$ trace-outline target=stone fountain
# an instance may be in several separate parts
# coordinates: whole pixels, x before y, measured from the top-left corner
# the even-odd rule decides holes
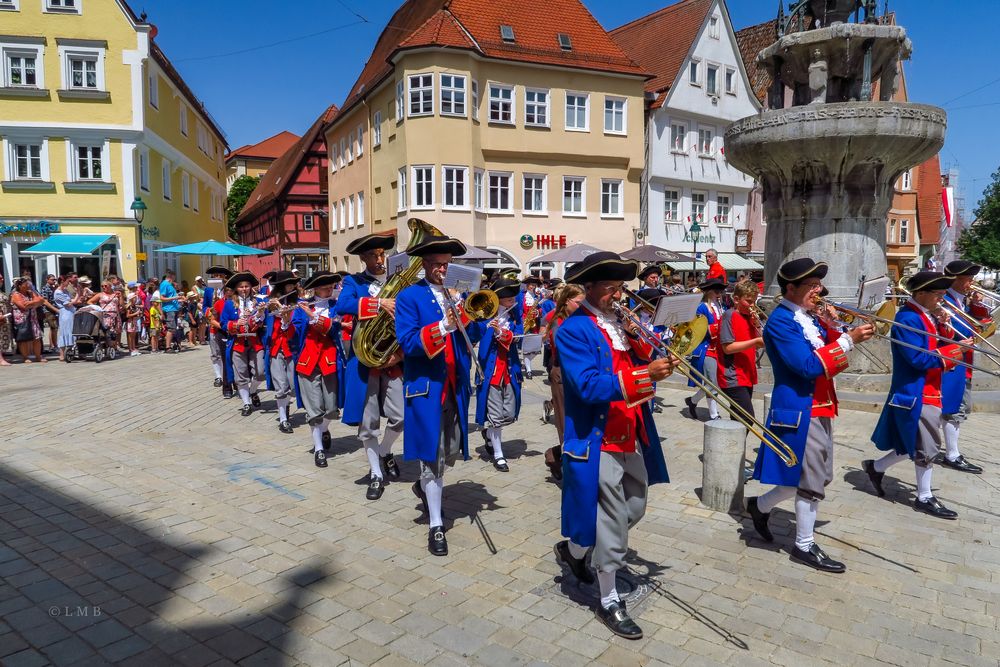
[[[757,63],[770,74],[773,84],[768,95],[768,110],[730,125],[725,135],[726,157],[736,167],[757,178],[762,185],[766,224],[766,281],[770,295],[778,292],[776,273],[782,263],[805,255],[831,265],[825,282],[835,300],[855,299],[860,281],[886,275],[886,217],[892,203],[895,181],[905,170],[935,155],[943,147],[947,114],[930,105],[891,101],[898,87],[898,63],[909,58],[913,47],[904,29],[877,16],[876,0],[799,0],[791,5],[787,18],[779,8],[777,41],[757,54]]]

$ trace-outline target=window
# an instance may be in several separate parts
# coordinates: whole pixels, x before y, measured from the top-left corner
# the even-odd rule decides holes
[[[718,96],[718,78],[719,66],[710,64],[706,68],[706,93],[711,96]]]
[[[347,228],[354,228],[355,224],[355,197],[352,193],[347,199],[348,203],[347,214]]]
[[[723,226],[728,226],[732,225],[731,214],[731,206],[732,198],[730,194],[726,193],[718,193],[717,198],[717,207],[716,224]]]
[[[207,128],[202,123],[198,122],[196,123],[198,147],[206,156],[210,155],[212,147]]]
[[[445,115],[466,116],[466,96],[465,77],[447,74],[441,74],[440,86],[441,104],[441,113]]]
[[[353,162],[354,154],[353,147],[354,149],[354,138],[352,134],[349,134],[341,140],[344,147],[344,158],[347,163]]]
[[[546,176],[540,175],[525,174],[523,177],[523,209],[525,213],[540,214],[545,214],[547,211],[546,192]]]
[[[429,166],[412,166],[413,198],[412,208],[417,209],[433,208],[434,204],[434,172],[433,167]]]
[[[572,43],[571,39],[569,35],[564,33],[557,33],[557,40],[562,51],[572,51]]]
[[[563,182],[563,213],[571,215],[583,215],[585,211],[585,200],[584,193],[585,179],[581,177],[564,177]]]
[[[414,116],[429,115],[433,113],[433,74],[409,75],[409,116]]]
[[[405,167],[398,169],[398,203],[397,205],[398,211],[405,211],[407,208],[407,189],[406,168]]]
[[[339,142],[340,150],[339,161],[339,165],[341,168],[345,167],[348,161],[348,149],[346,143],[346,139],[342,137]]]
[[[342,230],[346,229],[346,216],[347,212],[346,199],[341,199],[339,205],[339,229]]]
[[[605,97],[605,107],[604,130],[607,133],[620,134],[625,134],[626,130],[625,118],[626,108],[626,98]]]
[[[894,218],[890,218],[889,223],[889,230],[887,242],[891,243],[897,243],[897,234],[898,220]]]
[[[14,161],[14,180],[42,180],[42,144],[14,144],[12,150]]]
[[[364,192],[359,192],[357,195],[357,226],[360,227],[364,226],[365,222],[364,211]]]
[[[526,89],[525,94],[525,124],[531,126],[542,126],[547,127],[549,124],[549,91],[546,89]]]
[[[181,134],[186,137],[188,134],[188,115],[186,106],[183,104],[181,104],[179,110],[179,115],[180,121],[179,125]]]
[[[899,219],[899,244],[909,244],[909,229],[910,227],[908,219]]]
[[[901,179],[901,190],[912,190],[912,170],[908,170],[903,173]]]
[[[453,167],[445,166],[443,169],[444,189],[443,196],[443,206],[447,208],[455,208],[466,209],[468,205],[467,202],[467,173],[468,169],[465,167]]]
[[[363,131],[363,126],[358,126],[356,131],[357,151],[357,155],[360,157],[363,153],[364,138]]]
[[[80,145],[75,147],[76,153],[76,163],[75,180],[86,180],[99,181],[103,179],[102,158],[102,146],[98,145]]]
[[[68,84],[70,89],[85,89],[94,90],[98,89],[98,83],[97,70],[98,66],[97,57],[91,56],[74,55],[69,57],[69,68],[70,76]]]
[[[676,190],[664,190],[664,221],[673,223],[680,222],[680,211],[679,207],[680,199],[680,193]]]
[[[474,172],[474,194],[475,200],[474,205],[476,210],[480,211],[484,210],[484,174],[483,170],[477,169]]]
[[[566,121],[565,125],[567,130],[587,131],[589,128],[588,109],[589,105],[589,95],[585,93],[576,93],[566,92]]]
[[[622,196],[623,180],[616,180],[602,179],[601,190],[601,213],[602,217],[623,217],[622,202]]]
[[[146,150],[139,150],[139,185],[140,189],[148,193],[150,188],[149,181],[150,177],[149,164],[149,152]]]
[[[686,133],[687,131],[685,124],[675,123],[671,123],[671,150],[675,152],[685,152]]]
[[[158,109],[158,84],[159,78],[157,74],[151,71],[148,75],[148,97],[149,103],[153,108]]]
[[[336,142],[331,142],[331,149],[330,164],[331,172],[335,172],[340,165],[341,159],[339,144]]]
[[[51,10],[79,12],[77,0],[46,0],[46,9]]]
[[[719,16],[711,16],[709,19],[709,36],[715,39],[719,39],[720,35],[719,32]]]
[[[511,194],[510,189],[512,174],[508,172],[491,172],[489,174],[489,185],[488,206],[490,211],[499,212],[510,212],[512,209]]]
[[[372,135],[373,148],[381,145],[381,122],[382,118],[381,111],[376,111],[373,116],[372,129],[373,137]]]
[[[695,191],[692,195],[692,213],[691,220],[699,222],[699,223],[704,222],[706,203],[706,194],[703,192],[699,193]]]
[[[471,83],[472,97],[472,119],[478,121],[479,119],[479,86],[477,80],[473,80]]]
[[[736,95],[736,70],[733,68],[727,67],[725,71],[725,93],[732,95]]]
[[[165,159],[163,159],[161,163],[161,181],[164,199],[171,200],[172,198],[171,167],[170,162]]]
[[[503,24],[500,27],[500,32],[502,40],[505,42],[511,43],[515,41],[515,35],[513,27],[509,25]]]
[[[37,58],[36,52],[26,53],[21,52],[5,51],[6,57],[6,63],[5,82],[8,87],[14,87],[41,88],[40,74],[41,70],[36,67]]]
[[[303,214],[303,230],[308,231],[314,231],[314,216],[311,214]]]
[[[489,101],[490,105],[489,116],[489,122],[513,124],[514,122],[513,106],[514,102],[514,91],[513,87],[499,84],[489,84]]]
[[[395,117],[398,122],[402,122],[404,115],[405,104],[404,97],[404,81],[399,81],[396,85],[396,94]]]
[[[699,128],[699,140],[698,149],[701,156],[712,156],[712,147],[714,139],[714,128]]]
[[[198,182],[196,178],[192,177],[191,180],[191,197],[192,209],[196,212],[200,210],[200,199],[199,186]]]
[[[182,201],[183,207],[188,208],[190,207],[190,188],[189,175],[185,172],[181,172]]]
[[[18,0],[0,0],[0,11],[5,10],[19,11]]]
[[[700,59],[692,59],[689,66],[689,81],[691,85],[699,86],[701,85],[700,74]]]

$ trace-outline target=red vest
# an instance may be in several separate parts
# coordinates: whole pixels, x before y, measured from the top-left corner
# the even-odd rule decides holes
[[[629,407],[627,400],[611,401],[608,407],[608,413],[601,447],[601,451],[624,453],[635,453],[636,438],[645,439],[641,403]],[[628,376],[636,366],[629,351],[621,351],[614,348],[610,337],[605,330],[598,327],[611,351],[612,359],[612,373],[619,377]],[[596,316],[590,315],[596,328],[597,324]]]
[[[289,360],[292,356],[291,349],[289,344],[294,335],[294,328],[290,326],[286,329],[282,330],[281,319],[275,316],[271,336],[271,342],[270,355],[272,358],[277,357],[279,353],[283,354]]]
[[[510,383],[509,368],[509,363],[508,359],[510,346],[513,340],[513,333],[508,330],[495,337],[497,345],[496,360],[492,377],[490,379],[490,386],[503,386]]]
[[[838,413],[838,401],[835,389],[835,384],[832,376],[822,375],[816,378],[811,413],[811,417],[836,417]],[[839,331],[827,327],[821,321],[820,326],[825,334],[825,341],[828,345],[837,341],[841,335]]]
[[[316,324],[309,324],[301,352],[296,367],[296,372],[302,375],[309,376],[318,367],[320,374],[325,376],[337,372],[337,351],[335,342],[328,336],[333,324],[333,319],[321,316]]]
[[[938,407],[942,407],[941,388],[943,369],[939,367],[930,370],[926,373],[923,395],[924,404]],[[930,317],[920,309],[910,304],[906,304],[920,316],[925,330],[928,334],[938,334],[937,327]],[[932,335],[928,335],[928,351],[934,353],[938,348],[938,340]]]

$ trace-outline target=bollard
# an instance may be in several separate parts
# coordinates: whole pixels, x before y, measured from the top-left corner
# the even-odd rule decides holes
[[[745,427],[737,421],[721,419],[707,422],[704,427],[703,462],[703,474],[701,498],[703,504],[713,510],[724,512],[743,512],[743,492],[744,484],[743,471],[746,431]]]
[[[763,399],[763,417],[761,420],[762,423],[766,422],[767,417],[768,413],[769,415],[771,402],[772,394],[769,392],[764,394]]]

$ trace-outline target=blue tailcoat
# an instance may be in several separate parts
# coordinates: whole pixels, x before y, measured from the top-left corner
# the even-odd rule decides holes
[[[565,402],[565,422],[563,450],[562,517],[562,534],[581,546],[595,545],[601,444],[604,437],[604,426],[611,402],[624,400],[621,384],[612,370],[611,350],[603,334],[594,323],[585,308],[581,308],[564,320],[557,330],[555,342],[561,364]],[[667,467],[648,401],[641,406],[647,446],[641,449],[650,485],[669,481]]]
[[[711,334],[707,334],[700,345],[694,350],[690,358],[692,365],[699,373],[704,374],[704,365],[707,352],[712,342]],[[698,307],[696,313],[705,317],[710,326],[718,323],[718,318],[714,317],[711,310],[706,303],[702,302]],[[688,384],[689,387],[696,387],[694,381],[689,379]],[[717,378],[707,378],[714,383],[717,382]],[[721,306],[717,307],[722,310]]]
[[[369,370],[365,365],[361,364],[353,352],[352,346],[348,346],[346,368],[344,373],[345,393],[344,407],[342,422],[353,426],[358,425],[363,417]],[[369,286],[375,282],[365,271],[345,277],[342,283],[342,289],[336,304],[336,313],[340,315],[350,315],[354,317],[355,332],[359,323],[358,317],[360,298],[370,297]]]
[[[486,420],[486,412],[489,389],[489,380],[492,376],[496,365],[498,350],[493,328],[488,325],[488,320],[474,323],[480,338],[478,349],[478,361],[484,373],[484,377],[477,387],[476,397],[477,401],[475,423],[484,424]],[[521,393],[522,371],[519,351],[520,341],[516,338],[511,344],[508,356],[508,368],[511,386],[515,396],[515,419],[519,414],[521,403]],[[522,310],[520,304],[515,304],[510,311],[510,329],[515,336],[523,334],[523,323]]]
[[[965,366],[956,365],[956,367],[943,373],[942,382],[942,413],[946,415],[956,414],[960,411],[966,384],[968,370]],[[955,333],[954,340],[960,340],[972,337],[972,328],[958,316],[951,317],[950,324]],[[950,289],[944,297],[952,306],[955,311],[968,313],[967,309]],[[972,363],[971,354],[966,354],[963,360]]]
[[[224,381],[230,384],[234,382],[234,371],[232,366],[231,349],[227,342],[223,355],[224,377]],[[203,295],[202,314],[204,314],[211,310],[214,304],[214,288],[210,287],[206,287]],[[220,334],[225,341],[228,337],[225,331],[221,331]]]
[[[225,301],[219,320],[220,322],[220,328],[227,337],[226,342],[224,358],[225,373],[227,381],[234,382],[235,380],[232,363],[233,348],[237,337],[228,335],[228,323],[239,320],[239,314],[236,306],[230,298]],[[258,329],[257,335],[261,336],[262,332]],[[265,368],[269,365],[265,361]]]
[[[798,458],[798,465],[788,467],[768,446],[759,447],[753,477],[763,483],[797,487],[801,477],[801,468],[811,416],[816,379],[825,374],[823,363],[805,336],[803,328],[794,318],[794,312],[782,302],[768,317],[763,332],[766,351],[772,366],[774,380],[770,408],[765,425],[793,450]]]
[[[898,454],[906,454],[913,458],[915,454],[918,426],[923,404],[923,394],[927,372],[936,368],[943,368],[944,363],[941,358],[928,352],[916,350],[898,345],[892,345],[892,378],[888,397],[872,437],[877,449],[885,451],[894,451]],[[890,334],[894,339],[927,349],[929,338],[926,333],[920,333],[893,326]],[[922,330],[924,325],[919,313],[905,306],[898,311],[895,322]]]
[[[423,280],[401,291],[396,302],[396,335],[404,354],[404,435],[403,454],[404,460],[422,460],[429,463],[436,461],[441,432],[441,408],[447,368],[443,350],[432,359],[428,357],[421,340],[421,330],[424,326],[442,321],[444,316],[427,281]],[[456,370],[456,385],[455,392],[462,438],[463,457],[468,460],[468,412],[470,393],[470,355],[460,332],[456,330],[449,335],[455,356]],[[468,327],[468,333],[473,343],[477,341],[478,327]]]

